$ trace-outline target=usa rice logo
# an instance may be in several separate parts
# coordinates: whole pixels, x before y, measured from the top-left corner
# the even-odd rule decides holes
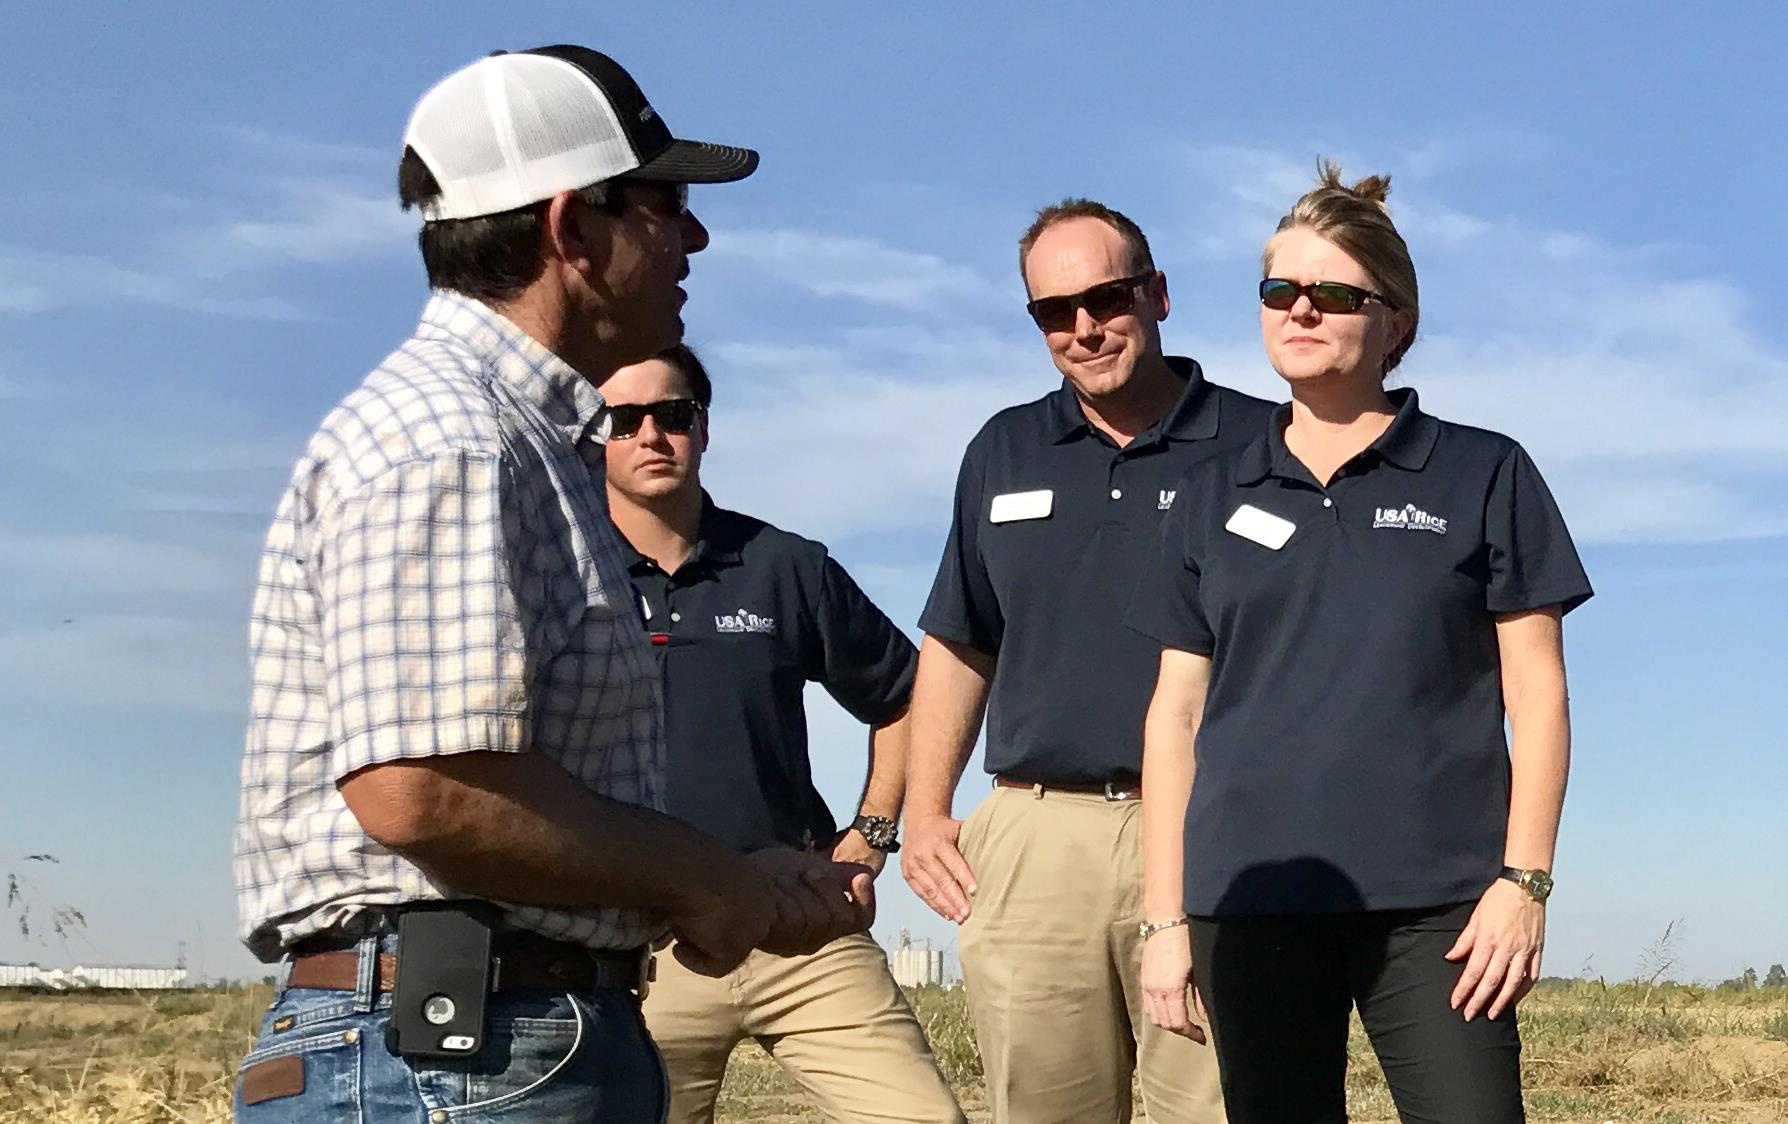
[[[1427,531],[1445,535],[1447,528],[1448,520],[1421,510],[1412,503],[1400,508],[1375,508],[1374,529],[1385,528],[1404,530]]]
[[[776,630],[776,622],[774,618],[763,617],[742,608],[735,614],[724,614],[715,616],[715,624],[717,633],[744,634],[749,633],[774,634]]]

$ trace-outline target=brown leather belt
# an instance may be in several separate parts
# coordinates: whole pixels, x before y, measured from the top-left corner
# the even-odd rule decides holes
[[[652,976],[652,959],[647,949],[619,950],[594,950],[541,938],[499,939],[492,982],[494,991],[635,991],[643,997]],[[287,987],[353,991],[358,987],[359,960],[353,949],[294,954],[287,980]],[[378,957],[377,990],[384,991],[394,988],[398,966],[398,953],[381,953]]]
[[[1049,784],[1025,781],[1021,779],[1002,774],[995,776],[993,782],[996,787],[1029,790],[1043,794],[1051,792],[1097,795],[1103,796],[1107,801],[1121,801],[1139,799],[1141,795],[1140,780],[1128,778],[1097,783],[1077,784]]]

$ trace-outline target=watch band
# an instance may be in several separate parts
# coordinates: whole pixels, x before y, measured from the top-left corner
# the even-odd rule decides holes
[[[1141,940],[1145,942],[1159,932],[1176,927],[1189,925],[1190,918],[1184,914],[1179,917],[1168,920],[1155,922],[1145,921],[1140,922],[1138,928]]]
[[[1514,883],[1522,889],[1535,901],[1542,904],[1546,903],[1554,887],[1554,881],[1549,871],[1538,869],[1523,869],[1504,866],[1499,876]]]
[[[895,820],[889,817],[859,814],[849,826],[860,833],[871,847],[886,853],[896,853],[900,848]]]

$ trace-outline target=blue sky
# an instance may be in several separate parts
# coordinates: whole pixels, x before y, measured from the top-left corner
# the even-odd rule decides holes
[[[404,116],[429,82],[492,49],[580,41],[619,57],[680,135],[758,146],[763,169],[745,183],[694,192],[714,246],[694,261],[686,319],[716,378],[709,484],[718,499],[826,541],[897,621],[911,628],[930,582],[961,447],[989,413],[1049,391],[1056,376],[1022,310],[1015,240],[1036,207],[1069,194],[1093,195],[1133,215],[1149,232],[1175,301],[1164,338],[1219,381],[1282,398],[1260,351],[1252,293],[1259,245],[1326,153],[1352,172],[1384,171],[1424,284],[1423,335],[1399,373],[1439,415],[1506,431],[1526,444],[1555,487],[1600,595],[1567,622],[1578,752],[1560,847],[1547,970],[1624,976],[1675,920],[1680,976],[1714,978],[1788,959],[1786,755],[1779,714],[1788,542],[1788,335],[1774,295],[1788,228],[1780,202],[1783,11],[1778,5],[1503,7],[1456,19],[1432,5],[1390,5],[1327,23],[1306,6],[1195,13],[1189,6],[982,4],[934,20],[832,4],[659,5],[321,6],[262,11],[188,4],[176,18],[122,5],[40,6],[9,21],[10,60],[0,75],[0,481],[0,855],[57,854],[34,892],[84,907],[90,931],[63,949],[0,934],[0,958],[167,963],[182,940],[210,974],[256,971],[236,942],[228,858],[246,693],[245,618],[258,544],[289,468],[314,424],[411,325],[425,295],[412,234],[391,187]],[[861,734],[818,692],[812,708],[817,775],[841,812],[862,782]],[[891,874],[877,933],[951,938]],[[975,772],[958,798],[963,812],[986,790]]]

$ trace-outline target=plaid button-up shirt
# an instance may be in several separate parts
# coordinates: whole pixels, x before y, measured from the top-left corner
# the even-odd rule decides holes
[[[618,535],[608,517],[599,446],[590,435],[601,397],[575,370],[487,306],[452,293],[435,293],[416,331],[328,416],[298,463],[267,537],[251,619],[252,704],[244,757],[235,864],[243,938],[262,960],[319,931],[352,932],[368,907],[446,896],[447,889],[366,834],[336,788],[340,778],[373,764],[475,750],[544,753],[596,793],[627,803],[662,808],[663,747],[656,667],[633,600]],[[507,925],[598,948],[638,946],[663,934],[657,920],[619,910],[575,911],[505,903]]]

